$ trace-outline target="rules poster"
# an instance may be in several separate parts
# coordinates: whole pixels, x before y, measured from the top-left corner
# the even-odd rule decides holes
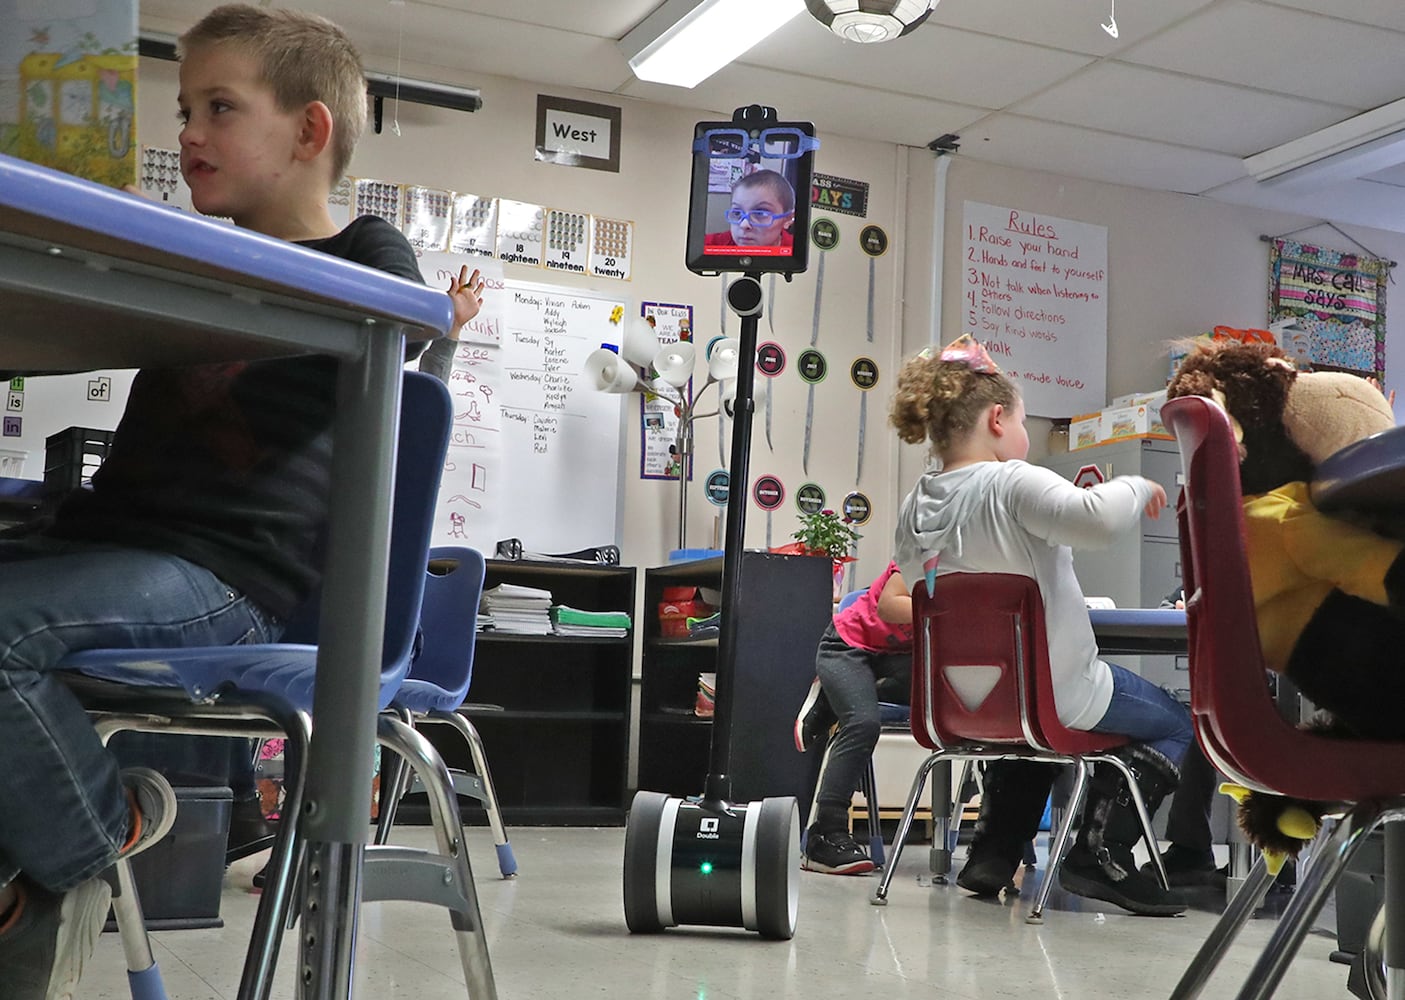
[[[1098,410],[1106,401],[1107,295],[1107,229],[1103,227],[1028,211],[966,201],[964,206],[961,299],[962,330],[979,340],[1023,394],[1028,414],[1043,417],[1067,417]]]

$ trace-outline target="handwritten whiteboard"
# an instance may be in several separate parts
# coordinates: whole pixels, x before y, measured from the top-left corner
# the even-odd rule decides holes
[[[488,283],[483,310],[463,331],[449,385],[454,402],[454,427],[440,493],[434,540],[439,544],[468,544],[491,555],[498,539],[519,537],[527,549],[540,552],[565,552],[619,542],[619,499],[623,485],[621,454],[625,396],[597,392],[582,375],[587,355],[605,342],[618,343],[620,322],[631,313],[629,301],[616,295],[501,278],[500,265],[450,254],[424,253],[419,260],[426,282],[443,288],[464,263],[483,271]]]
[[[1107,228],[1019,210],[966,201],[964,207],[962,310],[962,330],[979,340],[1020,389],[1028,414],[1047,417],[1072,416],[1100,409],[1106,401],[1107,290]]]

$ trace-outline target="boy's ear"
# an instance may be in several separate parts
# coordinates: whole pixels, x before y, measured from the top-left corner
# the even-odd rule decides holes
[[[312,101],[305,106],[298,136],[296,155],[300,160],[311,161],[321,154],[329,145],[334,127],[332,115],[327,105],[319,101]]]

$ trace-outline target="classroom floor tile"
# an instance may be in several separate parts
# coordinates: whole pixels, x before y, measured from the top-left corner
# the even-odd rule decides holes
[[[1054,891],[1043,927],[1023,922],[1042,870],[1024,875],[1021,899],[977,900],[951,885],[934,885],[926,872],[926,846],[909,847],[884,908],[868,903],[878,876],[841,877],[801,872],[799,928],[790,942],[765,941],[741,930],[687,927],[651,936],[631,936],[624,925],[622,897],[623,829],[521,828],[509,831],[521,874],[511,882],[498,879],[491,839],[483,828],[467,832],[499,993],[503,1000],[572,998],[730,1000],[772,997],[805,1000],[852,996],[954,1000],[1061,997],[1082,1000],[1165,998],[1216,919],[1214,893],[1180,918],[1139,918]],[[432,907],[385,902],[364,907],[358,957],[358,996],[381,1000],[461,998],[467,995],[446,915]],[[249,881],[265,860],[262,854],[235,864],[225,877],[221,929],[158,932],[152,936],[171,1000],[223,1000],[234,997],[257,898]],[[1327,961],[1335,942],[1320,930],[1309,936],[1277,995],[1283,999],[1346,997],[1346,967]],[[1251,922],[1204,993],[1206,999],[1232,996],[1277,922],[1267,915]],[[104,934],[79,993],[80,1000],[119,1000],[128,996],[119,941]],[[286,937],[274,997],[282,1000],[294,997],[292,937]],[[425,828],[401,828],[396,841],[426,847],[433,841]]]

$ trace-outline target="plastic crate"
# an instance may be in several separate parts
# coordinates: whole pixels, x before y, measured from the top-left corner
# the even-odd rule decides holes
[[[71,427],[45,438],[44,491],[48,497],[60,496],[89,483],[94,472],[99,468],[109,451],[115,432],[81,427]]]
[[[132,860],[132,868],[147,925],[150,929],[182,929],[223,926],[220,907],[228,832],[232,808],[232,793],[228,787],[176,786],[175,790],[178,804],[177,816],[171,832],[161,841]]]
[[[24,466],[28,457],[28,452],[8,449],[0,449],[0,478],[22,478]]]

